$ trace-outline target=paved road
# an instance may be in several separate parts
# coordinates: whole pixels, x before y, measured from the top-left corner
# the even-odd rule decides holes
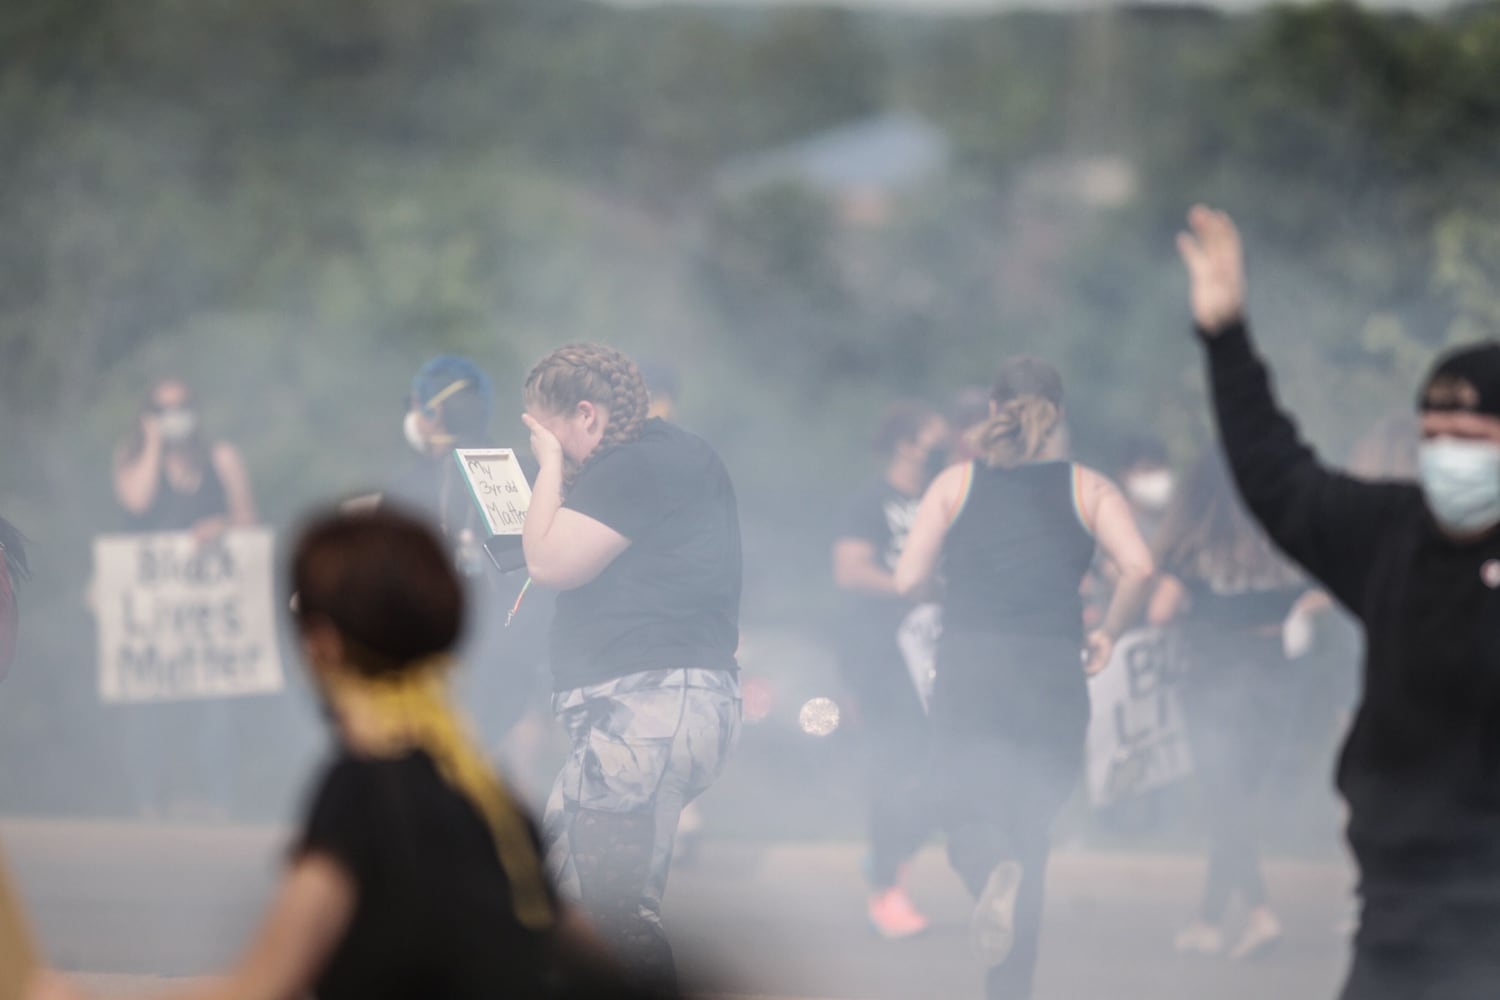
[[[706,844],[697,863],[675,872],[666,914],[678,951],[708,992],[739,996],[881,1000],[977,997],[979,974],[967,955],[967,900],[936,849],[924,853],[913,867],[913,894],[935,919],[932,932],[918,940],[890,944],[876,939],[863,924],[859,848],[846,844]],[[48,953],[64,967],[112,976],[99,982],[128,988],[150,984],[146,977],[192,975],[224,963],[249,931],[272,883],[284,841],[282,832],[269,829],[183,828],[16,821],[0,823],[0,836]],[[1063,848],[1054,859],[1036,1000],[1258,1000],[1333,997],[1345,958],[1345,944],[1333,929],[1345,912],[1349,874],[1336,866],[1273,862],[1268,877],[1289,932],[1280,950],[1254,965],[1176,958],[1169,949],[1172,932],[1190,909],[1201,868],[1192,858],[1082,853]]]

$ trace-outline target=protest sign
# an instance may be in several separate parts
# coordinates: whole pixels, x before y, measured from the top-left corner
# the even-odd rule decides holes
[[[531,494],[530,486],[512,449],[456,449],[455,457],[491,535],[521,535]]]
[[[1109,665],[1088,683],[1092,710],[1088,738],[1088,780],[1091,801],[1097,808],[1168,784],[1192,774],[1192,760],[1177,689],[1184,669],[1176,634],[1167,629],[1151,628],[1126,633],[1115,646]]]
[[[272,693],[283,688],[283,676],[276,636],[273,593],[273,535],[268,529],[234,530],[203,544],[186,532],[102,536],[95,539],[95,603],[98,627],[99,691],[106,702],[164,701]]]

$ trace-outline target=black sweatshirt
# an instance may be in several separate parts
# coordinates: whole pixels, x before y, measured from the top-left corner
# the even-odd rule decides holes
[[[1365,483],[1322,467],[1276,404],[1268,372],[1242,324],[1206,340],[1209,374],[1222,442],[1245,502],[1275,542],[1361,620],[1367,636],[1363,699],[1339,760],[1337,783],[1350,808],[1349,841],[1359,861],[1367,905],[1362,940],[1468,936],[1450,925],[1493,922],[1450,919],[1453,908],[1500,906],[1500,589],[1500,532],[1460,545],[1439,532],[1415,483]]]

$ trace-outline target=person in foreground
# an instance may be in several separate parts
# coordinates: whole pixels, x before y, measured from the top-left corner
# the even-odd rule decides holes
[[[1347,835],[1360,870],[1361,916],[1343,1000],[1479,1000],[1500,995],[1500,530],[1500,343],[1484,343],[1453,351],[1438,360],[1420,391],[1419,483],[1363,482],[1322,467],[1275,402],[1269,374],[1247,331],[1241,240],[1227,214],[1195,207],[1178,244],[1190,277],[1193,319],[1207,354],[1209,379],[1222,443],[1245,503],[1273,540],[1361,621],[1367,634],[1363,696],[1338,763],[1338,788],[1350,807]]]
[[[330,516],[313,522],[297,544],[292,572],[303,653],[336,732],[337,750],[321,778],[273,904],[254,943],[230,974],[172,995],[179,1000],[293,1000],[311,993],[322,1000],[491,1000],[496,997],[625,996],[605,988],[609,964],[580,923],[560,906],[544,873],[538,834],[448,706],[446,679],[463,621],[463,592],[446,553],[429,530],[400,513],[374,511]],[[28,1000],[75,1000],[83,995],[73,983],[50,972],[40,977]]]

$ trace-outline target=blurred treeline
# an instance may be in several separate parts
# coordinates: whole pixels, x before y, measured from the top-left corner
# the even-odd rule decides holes
[[[600,339],[683,371],[682,420],[719,444],[739,482],[749,546],[747,622],[813,628],[830,602],[825,560],[831,511],[872,464],[868,446],[875,413],[897,394],[944,401],[1015,351],[1039,352],[1063,367],[1080,454],[1107,468],[1125,436],[1156,433],[1186,459],[1205,437],[1204,403],[1172,238],[1189,203],[1206,199],[1234,211],[1250,237],[1254,316],[1288,397],[1327,456],[1337,460],[1376,417],[1408,405],[1420,367],[1437,345],[1500,323],[1500,6],[1467,7],[1433,19],[1328,4],[1230,16],[1201,8],[1119,8],[1091,13],[929,17],[791,8],[622,9],[570,0],[6,0],[0,15],[0,510],[32,536],[37,577],[25,594],[23,660],[0,692],[0,808],[79,808],[89,768],[108,779],[106,714],[93,707],[93,645],[83,598],[92,534],[117,526],[109,494],[109,457],[154,375],[177,372],[198,388],[210,429],[244,448],[265,515],[284,527],[311,503],[381,480],[401,458],[400,419],[410,371],[438,350],[471,353],[497,378],[497,439],[519,445],[519,382],[536,356],[567,340]],[[942,165],[911,177],[810,184],[760,154],[891,113],[944,137]]]

